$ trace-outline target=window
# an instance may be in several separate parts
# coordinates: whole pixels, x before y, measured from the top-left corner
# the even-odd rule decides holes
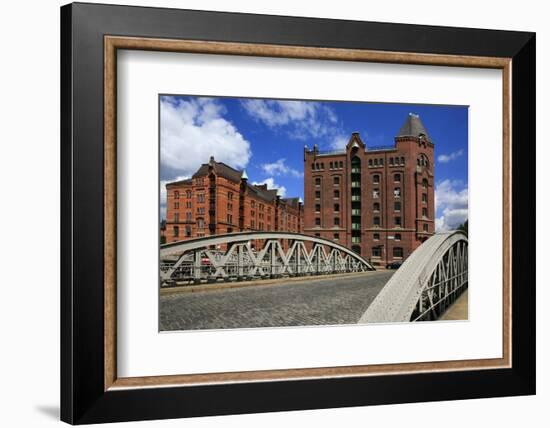
[[[339,239],[339,233],[334,233],[333,235],[333,239],[336,241],[340,240]]]
[[[321,179],[320,177],[316,177],[315,180],[315,184],[316,186],[320,186],[321,184]]]
[[[373,218],[373,222],[374,226],[380,226],[380,218],[379,216],[376,216]]]
[[[399,174],[394,174],[394,182],[401,182],[401,175]]]
[[[372,250],[372,257],[381,257],[381,247],[373,247]]]
[[[204,203],[205,200],[204,193],[201,193],[197,195],[197,201],[200,203]]]
[[[368,166],[371,167],[373,166],[373,162],[372,159],[369,159],[368,162]]]
[[[228,211],[232,211],[233,210],[233,206],[232,203],[228,203],[227,205],[227,209]]]
[[[399,187],[395,187],[397,188],[394,188],[394,197],[397,198],[401,197],[401,189]]]
[[[428,232],[429,230],[428,224],[424,224],[423,226],[423,230],[424,232]]]
[[[322,161],[321,165],[321,169],[324,170],[324,164]]]
[[[203,207],[198,207],[197,210],[197,214],[202,215],[204,215],[205,211],[205,208]]]
[[[192,208],[192,203],[191,201],[187,201],[186,204],[186,208]]]
[[[191,235],[191,227],[189,226],[185,226],[185,235],[186,237],[190,237]]]
[[[319,217],[315,218],[315,224],[316,226],[320,226],[321,225],[321,221]]]
[[[335,217],[334,220],[334,226],[340,226],[340,219],[339,217]]]
[[[339,164],[339,168],[342,169],[343,169],[343,161],[340,161]]]
[[[315,237],[320,237],[320,233],[315,233]]]
[[[186,219],[187,221],[191,221],[192,219],[192,213],[190,212],[186,212]]]
[[[189,189],[187,192],[186,190],[186,195],[187,199],[190,199],[192,197],[192,193]]]
[[[311,165],[311,169],[313,170],[317,169],[315,167],[315,163],[312,163]]]
[[[379,198],[380,195],[379,190],[380,189],[373,189],[373,198]]]
[[[333,162],[330,162],[329,164],[329,168],[332,169],[333,169]]]
[[[380,176],[379,174],[375,174],[374,176],[373,174],[373,183],[380,183]]]
[[[393,250],[393,257],[396,258],[402,258],[403,256],[403,248],[399,247],[394,247]]]
[[[334,190],[334,198],[339,199],[340,197],[340,191],[338,190]]]
[[[380,234],[378,233],[374,233],[373,236],[373,240],[377,240],[376,241],[380,240]]]
[[[321,192],[319,191],[315,191],[315,197],[316,199],[320,199],[321,195]]]
[[[428,208],[422,208],[422,215],[423,217],[427,217],[428,216],[427,209]]]
[[[251,220],[250,225],[252,229],[255,229],[256,225],[255,227],[255,220]]]
[[[227,223],[233,224],[232,223],[232,214],[227,214]]]
[[[401,217],[395,217],[394,220],[394,225],[397,226],[401,226]]]
[[[251,208],[255,208],[256,204],[254,200],[252,200],[251,203]]]
[[[380,203],[376,202],[373,205],[373,210],[376,211],[380,211]]]
[[[352,243],[356,244],[361,242],[361,240],[360,236],[352,236]]]
[[[392,166],[394,165],[394,159],[395,158],[391,157],[389,159],[389,165]]]
[[[379,161],[380,166],[383,166],[384,164],[384,160],[382,157]]]
[[[315,210],[316,212],[320,212],[321,208],[321,205],[319,204],[315,204]]]
[[[179,213],[174,213],[174,221],[175,223],[179,223]]]
[[[338,204],[334,204],[334,212],[339,212],[340,210],[340,205]]]
[[[335,185],[339,185],[340,183],[340,178],[339,176],[335,176],[333,179],[333,184]]]
[[[428,180],[424,178],[422,181],[422,187],[425,191],[427,189],[428,185]]]
[[[422,201],[423,203],[427,203],[427,195],[428,194],[424,193],[422,195]]]
[[[173,235],[174,237],[178,237],[179,235],[179,228],[178,226],[174,226],[173,231]]]
[[[179,202],[174,202],[174,209],[179,209]]]
[[[403,157],[400,158],[400,163],[401,165],[405,165],[405,158]]]
[[[394,211],[398,212],[401,211],[401,202],[395,202],[394,205]]]
[[[378,166],[378,159],[374,159],[374,166]]]
[[[259,205],[259,209],[260,211],[264,211],[264,207],[266,207],[264,205],[260,203]]]
[[[394,237],[395,241],[400,241],[401,239],[401,234],[397,233]]]
[[[178,191],[174,191],[174,199],[179,199],[180,195],[180,192]]]
[[[255,217],[255,211],[251,211],[251,216],[254,217]]]
[[[232,200],[233,198],[233,194],[232,192],[228,192],[228,200]]]
[[[204,219],[200,218],[198,219],[197,220],[197,226],[199,229],[203,229],[205,225]]]

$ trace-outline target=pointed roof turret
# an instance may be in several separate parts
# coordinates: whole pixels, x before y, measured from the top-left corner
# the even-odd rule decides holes
[[[405,122],[400,129],[397,137],[419,137],[422,135],[424,135],[426,139],[431,140],[421,120],[420,119],[419,115],[413,113],[409,113]]]
[[[243,169],[242,173],[241,174],[241,179],[244,180],[248,180],[248,176],[246,172],[247,171]]]

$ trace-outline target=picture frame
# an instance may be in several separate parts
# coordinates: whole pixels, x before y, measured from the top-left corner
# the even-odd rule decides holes
[[[212,12],[73,3],[61,9],[61,420],[76,424],[386,404],[535,394],[535,125],[535,37],[534,33]],[[503,358],[487,360],[455,361],[257,371],[249,372],[118,378],[116,368],[117,331],[116,258],[117,175],[116,162],[116,94],[117,50],[134,50],[402,64],[435,65],[501,69],[503,74],[503,279]]]

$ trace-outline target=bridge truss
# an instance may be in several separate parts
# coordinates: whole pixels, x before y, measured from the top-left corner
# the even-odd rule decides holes
[[[161,245],[160,252],[160,271],[161,287],[177,283],[196,283],[216,281],[220,279],[228,281],[273,278],[284,276],[320,275],[335,273],[348,273],[375,270],[366,260],[349,249],[332,241],[316,237],[294,233],[280,232],[242,232],[194,239]],[[259,249],[253,244],[260,243]]]
[[[416,249],[391,278],[368,308],[358,323],[421,321],[438,319],[468,286],[468,239],[463,232],[457,231],[437,234],[433,236]]]

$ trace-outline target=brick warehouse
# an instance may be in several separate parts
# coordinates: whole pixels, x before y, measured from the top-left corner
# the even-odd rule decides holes
[[[435,229],[434,176],[434,146],[418,115],[410,113],[395,138],[393,147],[367,147],[358,134],[353,132],[344,151],[320,152],[315,144],[312,150],[304,147],[304,233],[336,241],[354,250],[378,265],[384,265],[393,261],[403,260],[425,240],[433,234]]]
[[[284,231],[301,233],[303,229],[303,206],[299,198],[282,198],[277,195],[277,189],[268,189],[266,185],[256,185],[248,183],[248,178],[245,171],[239,171],[211,157],[209,162],[201,165],[192,178],[167,184],[166,221],[160,234],[165,237],[166,242],[173,242],[198,237],[244,231]]]

